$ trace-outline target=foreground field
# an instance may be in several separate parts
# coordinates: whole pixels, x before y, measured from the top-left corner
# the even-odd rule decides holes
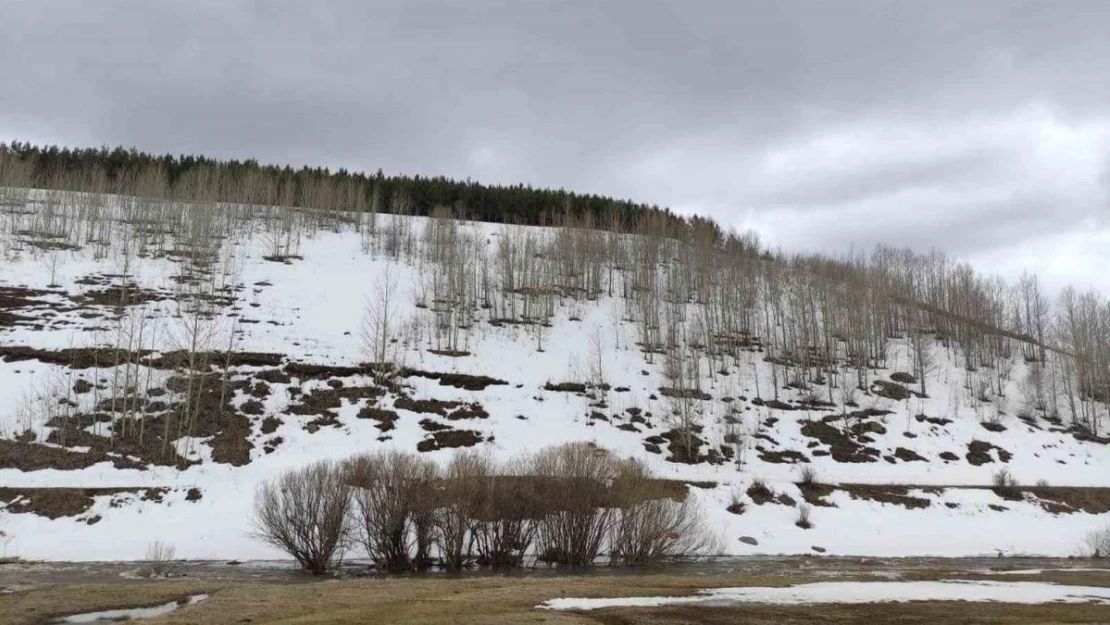
[[[216,624],[251,623],[343,624],[368,623],[429,624],[452,623],[595,623],[609,624],[642,623],[736,624],[745,623],[1033,623],[1104,623],[1110,621],[1110,606],[1087,604],[1020,605],[997,603],[931,602],[848,605],[829,604],[794,606],[755,605],[721,606],[680,606],[645,608],[612,608],[587,612],[555,612],[536,608],[539,603],[561,597],[685,596],[705,588],[745,586],[775,587],[830,580],[829,574],[742,576],[613,575],[554,577],[420,578],[362,579],[295,584],[240,581],[129,581],[122,583],[39,588],[0,595],[0,622],[16,625],[39,625],[69,614],[164,603],[199,593],[210,593],[208,600],[148,622],[159,625],[194,623]],[[1053,583],[1077,586],[1110,587],[1110,570],[1015,570],[1003,575],[985,571],[856,571],[834,576],[837,581],[854,580],[881,583],[894,576],[906,581],[955,579]]]

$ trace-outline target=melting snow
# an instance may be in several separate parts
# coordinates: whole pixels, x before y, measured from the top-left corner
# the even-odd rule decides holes
[[[947,581],[856,582],[823,582],[784,587],[743,587],[706,590],[695,596],[679,597],[567,598],[555,599],[545,602],[537,607],[555,610],[591,610],[612,607],[650,607],[672,605],[695,605],[717,606],[741,603],[797,604],[848,603],[852,604],[917,601],[957,601],[1035,604],[1054,603],[1087,603],[1110,604],[1110,588],[1059,585],[1050,583],[951,580]]]
[[[54,623],[63,624],[82,624],[86,625],[144,619],[152,618],[168,614],[182,606],[182,602],[174,601],[162,605],[143,608],[134,608],[111,610],[74,615],[55,620]],[[189,596],[183,605],[189,605],[206,600],[210,595],[204,594]]]

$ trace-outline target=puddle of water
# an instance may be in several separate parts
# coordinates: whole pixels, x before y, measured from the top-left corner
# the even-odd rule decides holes
[[[199,594],[188,597],[184,602],[176,601],[157,606],[140,608],[134,608],[111,610],[74,615],[56,619],[51,623],[58,624],[69,624],[100,625],[152,618],[170,613],[184,605],[194,604],[208,599],[209,595],[205,594]]]

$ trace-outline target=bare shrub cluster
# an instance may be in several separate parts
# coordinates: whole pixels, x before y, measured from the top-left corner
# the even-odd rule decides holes
[[[454,572],[471,566],[518,567],[529,559],[564,566],[590,566],[607,553],[611,564],[633,566],[715,554],[717,546],[692,498],[678,497],[639,463],[615,457],[607,451],[581,442],[544,449],[534,455],[499,463],[471,449],[457,453],[444,468],[418,455],[397,451],[382,451],[354,456],[341,463],[319,462],[287,473],[259,488],[255,505],[256,536],[290,555],[305,569],[315,574],[327,573],[350,547],[359,547],[380,571],[400,572],[440,566]]]
[[[343,466],[329,461],[320,461],[301,468],[288,471],[277,478],[260,486],[256,493],[253,522],[256,537],[293,557],[302,568],[314,574],[323,574],[330,570],[337,557],[341,557],[351,539],[349,528],[352,492]]]
[[[1006,498],[1016,498],[1020,496],[1019,484],[1008,468],[1003,468],[992,474],[992,488],[997,495]]]
[[[1092,558],[1104,558],[1110,556],[1110,526],[1106,526],[1099,529],[1094,530],[1088,533],[1084,540],[1084,551],[1083,555]]]

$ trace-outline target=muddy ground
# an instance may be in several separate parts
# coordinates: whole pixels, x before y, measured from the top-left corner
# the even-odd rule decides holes
[[[1099,560],[1025,557],[926,558],[877,558],[822,556],[746,556],[652,567],[630,568],[595,567],[577,570],[539,565],[509,572],[486,570],[477,570],[455,575],[463,577],[500,576],[541,577],[546,576],[637,575],[652,574],[711,578],[745,576],[830,576],[868,575],[894,578],[908,574],[925,572],[972,573],[990,571],[1081,569],[1104,568]],[[0,593],[55,586],[123,583],[132,582],[143,574],[142,562],[8,562],[0,565]],[[177,579],[199,581],[290,583],[309,583],[329,578],[316,577],[297,570],[290,561],[182,561],[171,565],[172,576]],[[362,577],[375,575],[366,562],[349,559],[339,570],[337,577]],[[428,572],[403,577],[449,577],[446,573]],[[1110,562],[1104,566],[1110,572]]]

